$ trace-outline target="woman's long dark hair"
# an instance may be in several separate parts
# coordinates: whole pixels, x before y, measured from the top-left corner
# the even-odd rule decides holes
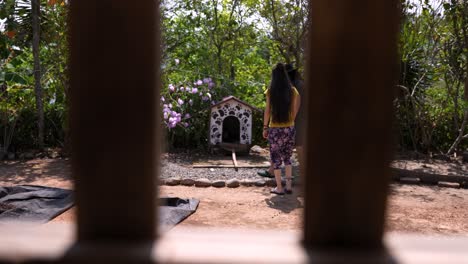
[[[292,89],[290,81],[286,72],[285,65],[279,62],[275,67],[272,72],[272,77],[270,89],[270,103],[271,109],[272,121],[276,123],[284,123],[289,121],[292,101]]]

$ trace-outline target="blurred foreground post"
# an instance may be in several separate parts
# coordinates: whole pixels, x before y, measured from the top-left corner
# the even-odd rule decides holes
[[[311,5],[311,28],[308,43],[309,55],[306,62],[306,84],[308,113],[306,163],[304,175],[305,215],[304,245],[308,248],[321,249],[334,249],[381,250],[386,199],[390,173],[388,166],[392,156],[392,99],[397,67],[397,41],[398,13],[396,0],[367,0],[349,1],[327,0],[312,0]]]
[[[157,167],[159,158],[156,139],[160,138],[157,122],[159,63],[159,36],[158,1],[143,0],[137,3],[123,0],[81,0],[71,2],[71,94],[72,98],[71,113],[72,144],[72,171],[75,181],[78,233],[78,250],[87,250],[85,246],[102,242],[112,242],[112,245],[130,243],[153,243],[156,225],[155,213]],[[111,252],[117,256],[120,252],[115,247]],[[95,249],[94,254],[99,255],[99,250]]]

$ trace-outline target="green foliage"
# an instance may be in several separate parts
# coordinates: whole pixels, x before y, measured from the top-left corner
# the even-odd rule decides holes
[[[268,1],[255,1],[255,7],[265,23],[264,24],[269,30],[265,32],[271,41],[270,51],[272,55],[272,63],[279,61],[283,61],[287,63],[295,62],[301,70],[303,66],[305,45],[303,45],[307,36],[309,14],[309,0],[290,1],[278,0],[270,0]]]
[[[446,152],[456,140],[462,130],[462,122],[467,105],[463,98],[463,84],[466,80],[468,36],[465,35],[468,30],[468,3],[464,1],[449,0],[434,4],[428,1],[402,1],[402,9],[404,18],[401,26],[400,45],[401,64],[399,86],[399,95],[395,103],[400,146],[405,149],[427,152],[433,151]],[[460,148],[468,146],[466,142],[461,142]]]
[[[215,103],[229,95],[233,95],[242,100],[263,109],[265,99],[263,93],[269,82],[272,65],[279,61],[285,61],[285,57],[281,59],[275,42],[268,31],[267,26],[260,27],[264,20],[257,10],[261,1],[208,1],[204,0],[194,1],[176,0],[178,1],[163,1],[162,5],[163,13],[163,38],[165,51],[163,65],[163,95],[167,101],[172,99],[173,106],[177,105],[175,96],[187,102],[191,98],[194,103],[188,109],[185,105],[172,110],[183,115],[187,113],[192,115],[189,127],[184,127],[182,120],[175,128],[169,127],[167,135],[169,146],[182,147],[207,146],[209,102],[204,104],[202,99],[209,91],[211,103]],[[214,84],[213,88],[205,91],[201,94],[194,95],[189,93],[169,92],[168,87],[172,84],[178,88],[185,87],[194,88],[193,81],[210,78]],[[265,141],[255,136],[262,125],[262,121],[257,119],[254,124],[254,137],[260,141],[254,143],[260,144]]]
[[[33,67],[33,57],[31,49],[31,39],[32,35],[30,13],[30,1],[20,1],[8,0],[0,2],[0,19],[5,19],[5,27],[0,33],[0,87],[4,87],[0,103],[0,115],[2,119],[0,126],[0,144],[5,151],[37,148],[37,119],[35,105]],[[66,22],[68,9],[64,1],[56,0],[41,1],[41,41],[40,45],[41,71],[41,84],[43,88],[43,99],[45,115],[45,141],[48,146],[63,146],[67,112],[67,89],[68,85],[67,68],[68,49],[67,40]]]
[[[10,148],[10,151],[23,151],[37,148],[37,132],[36,134],[37,126],[37,116],[34,108],[27,108],[22,110],[19,114],[15,132]],[[47,108],[49,109],[45,109],[45,144],[48,146],[53,146],[64,147],[64,134],[64,130],[59,126],[62,119],[63,109]]]

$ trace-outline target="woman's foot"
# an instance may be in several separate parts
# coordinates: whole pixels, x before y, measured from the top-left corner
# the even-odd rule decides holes
[[[282,189],[281,191],[276,187],[272,189],[271,189],[270,193],[276,194],[279,195],[284,195],[285,193]]]

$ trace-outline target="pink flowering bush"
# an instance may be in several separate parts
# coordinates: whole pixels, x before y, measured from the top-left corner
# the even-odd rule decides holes
[[[215,97],[219,96],[216,91],[215,81],[208,77],[203,79],[178,83],[170,83],[162,89],[161,94],[160,102],[162,109],[162,121],[167,129],[168,142],[170,147],[196,147],[206,143],[208,131],[208,118],[211,104],[212,106],[217,102]]]

